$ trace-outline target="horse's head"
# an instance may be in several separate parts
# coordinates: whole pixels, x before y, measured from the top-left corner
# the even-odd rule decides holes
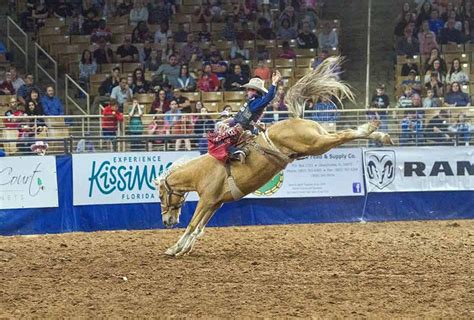
[[[185,200],[186,194],[185,192],[174,191],[167,181],[167,177],[155,182],[157,186],[161,205],[162,221],[165,227],[170,228],[178,224],[181,212],[181,208]]]

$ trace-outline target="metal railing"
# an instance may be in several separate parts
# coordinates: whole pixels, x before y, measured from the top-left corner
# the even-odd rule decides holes
[[[7,17],[7,45],[8,51],[12,51],[13,47],[17,49],[17,50],[24,58],[24,66],[25,70],[28,70],[29,63],[28,52],[29,47],[28,46],[28,37],[27,33],[23,31],[21,27],[10,17]]]
[[[69,109],[69,104],[72,103],[82,114],[86,115],[90,114],[90,96],[88,92],[83,88],[70,76],[67,73],[65,76],[65,97],[66,113],[70,113],[72,110]],[[79,98],[82,94],[83,99]],[[74,98],[77,96],[78,98]],[[85,105],[85,109],[83,108]],[[79,101],[84,100],[86,101]]]
[[[1,129],[0,145],[8,155],[32,154],[31,148],[36,142],[49,141],[48,154],[58,154],[80,152],[168,151],[187,150],[198,150],[204,153],[207,149],[206,132],[214,129],[216,122],[221,120],[219,112],[207,114],[177,114],[174,118],[167,114],[146,114],[133,119],[127,114],[123,115],[123,121],[118,121],[116,127],[108,128],[105,116],[88,115],[68,116],[0,117],[0,122],[6,126]],[[390,133],[396,144],[401,146],[454,145],[463,146],[472,144],[474,132],[474,107],[449,107],[424,109],[418,108],[389,109],[388,111],[378,109],[325,111],[305,111],[306,119],[315,120],[329,133],[357,127],[373,119],[378,119],[380,123],[379,131]],[[268,125],[289,117],[288,112],[266,112],[260,120]],[[372,141],[358,140],[344,146],[372,147],[381,145]]]
[[[50,56],[46,50],[41,47],[38,43],[35,43],[35,78],[38,82],[41,78],[39,76],[39,71],[41,71],[42,75],[46,76],[50,82],[54,84],[56,94],[58,91],[58,64],[54,58]],[[52,72],[47,70],[52,68]]]

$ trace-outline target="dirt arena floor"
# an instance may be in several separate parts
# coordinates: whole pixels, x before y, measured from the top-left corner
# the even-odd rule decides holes
[[[24,237],[0,237],[0,318],[224,318],[340,318],[344,317],[357,318],[474,318],[474,220],[349,224],[336,224],[219,228],[209,228],[190,256],[178,259],[162,256],[163,251],[176,241],[182,230],[166,230],[103,232]]]

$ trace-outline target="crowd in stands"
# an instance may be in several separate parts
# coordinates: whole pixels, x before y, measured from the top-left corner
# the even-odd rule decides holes
[[[470,0],[458,1],[417,0],[412,3],[408,2],[403,4],[394,30],[397,65],[396,71],[398,100],[396,106],[402,108],[462,107],[471,105],[470,90],[470,69],[468,48],[474,40],[474,13]],[[400,145],[408,145],[428,143],[439,144],[453,144],[456,139],[458,143],[470,144],[470,133],[473,129],[468,121],[465,113],[461,112],[456,117],[451,115],[449,110],[442,110],[429,119],[425,111],[407,110],[399,123],[401,133],[400,140]],[[389,104],[388,97],[383,94],[383,88],[378,88],[372,100],[372,107],[386,109]],[[378,116],[384,125],[387,120],[387,111],[382,111]],[[447,62],[445,57],[450,57]]]

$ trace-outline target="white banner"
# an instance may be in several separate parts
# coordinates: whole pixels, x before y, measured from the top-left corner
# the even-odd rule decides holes
[[[427,191],[470,190],[474,190],[474,147],[408,147],[402,148],[364,149],[364,161],[367,192]]]
[[[30,156],[28,157],[6,157],[0,158],[0,209],[40,208],[53,207],[58,207],[58,195],[56,169],[56,160],[54,156]]]
[[[289,165],[282,173],[278,175],[256,192],[248,196],[252,198],[261,197],[284,198],[311,197],[359,196],[364,195],[363,175],[362,166],[362,152],[360,148],[342,148],[340,149],[334,149],[321,156],[314,156],[301,160],[296,161]]]
[[[135,203],[141,203],[160,202],[153,181],[174,162],[181,158],[193,158],[199,156],[199,152],[164,152],[130,153],[73,154],[73,205]],[[196,196],[189,195],[188,200],[197,200]]]

